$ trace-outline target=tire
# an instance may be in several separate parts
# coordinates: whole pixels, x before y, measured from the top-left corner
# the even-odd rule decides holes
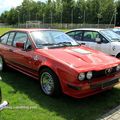
[[[0,72],[5,72],[7,68],[7,67],[3,58],[0,56]]]
[[[1,87],[0,90],[0,104],[2,101],[2,96]]]
[[[3,64],[3,59],[0,55],[0,71],[3,71],[4,65],[3,66],[4,62]]]
[[[116,58],[120,59],[120,54],[116,56],[118,57]]]
[[[39,77],[40,81],[40,84],[41,88],[44,93],[45,94],[49,96],[59,96],[61,92],[61,89],[59,80],[57,76],[53,71],[48,68],[46,68],[40,71],[40,79]]]

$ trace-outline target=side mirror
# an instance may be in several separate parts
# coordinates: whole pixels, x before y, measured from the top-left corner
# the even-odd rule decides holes
[[[21,48],[24,49],[24,45],[26,44],[17,42],[16,45],[17,48]]]
[[[98,43],[101,43],[103,41],[99,38],[97,38],[94,40]]]

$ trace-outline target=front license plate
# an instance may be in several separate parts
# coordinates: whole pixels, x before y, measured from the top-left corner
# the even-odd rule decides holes
[[[91,88],[94,89],[100,88],[104,89],[110,86],[112,86],[119,82],[119,79],[115,79],[115,80],[108,81],[103,83],[99,83],[97,84],[91,85]]]
[[[119,81],[120,80],[116,79],[114,80],[113,80],[106,82],[102,84],[102,89],[106,88],[107,87],[111,86],[119,82]]]

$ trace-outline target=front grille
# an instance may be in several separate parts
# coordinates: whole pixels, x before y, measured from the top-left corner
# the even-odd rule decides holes
[[[116,67],[113,67],[110,73],[108,74],[107,75],[105,71],[106,69],[99,71],[93,71],[93,78],[97,78],[107,76],[116,72]]]

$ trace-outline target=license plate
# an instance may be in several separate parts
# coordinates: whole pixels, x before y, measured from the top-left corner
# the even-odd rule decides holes
[[[119,82],[119,81],[120,80],[116,79],[114,80],[113,80],[106,82],[102,84],[102,89],[106,88],[107,87],[111,86]]]
[[[93,85],[91,85],[91,88],[94,89],[100,88],[104,89],[110,86],[112,86],[120,81],[118,80],[120,79],[114,79],[116,80],[107,81],[109,82],[100,83]]]

